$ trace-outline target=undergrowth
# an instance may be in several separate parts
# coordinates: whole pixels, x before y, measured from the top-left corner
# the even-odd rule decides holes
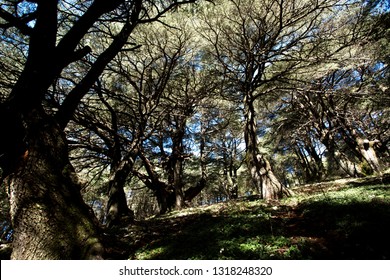
[[[309,191],[296,191],[294,196],[286,199],[267,203],[261,200],[251,200],[231,201],[206,207],[190,208],[140,222],[128,228],[131,245],[129,259],[302,259],[390,259],[390,245],[388,241],[390,217],[390,186],[384,183],[367,185],[361,184],[342,184],[308,188]]]

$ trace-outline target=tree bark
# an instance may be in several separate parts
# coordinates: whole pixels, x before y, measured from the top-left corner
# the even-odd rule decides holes
[[[282,184],[275,175],[272,170],[269,162],[264,155],[258,154],[256,157],[256,163],[250,163],[252,167],[251,168],[251,174],[252,180],[261,196],[262,199],[269,200],[276,200],[281,198],[285,195],[290,195],[290,193],[285,187],[284,189]]]
[[[357,148],[364,159],[369,165],[373,172],[381,175],[383,173],[382,172],[378,157],[374,148],[374,146],[376,143],[376,141],[370,141],[367,139],[357,138]]]
[[[155,195],[158,203],[160,216],[170,211],[175,207],[176,199],[176,195],[174,191],[173,190],[169,190],[168,185],[160,181],[157,185],[153,186]]]
[[[124,191],[125,184],[130,172],[134,162],[130,159],[122,161],[118,167],[113,170],[108,183],[108,195],[109,199],[107,204],[106,213],[106,224],[109,228],[119,223],[122,217],[126,217],[130,218],[129,222],[132,222],[134,219],[134,212],[128,207],[127,202],[126,195]]]
[[[174,190],[175,198],[175,209],[181,209],[184,205],[183,180],[183,169],[184,153],[183,140],[185,133],[185,126],[186,118],[180,117],[175,118],[175,128],[174,128],[171,136],[172,144],[172,153],[168,158],[165,164],[165,168],[167,172],[168,176],[168,185]]]
[[[109,13],[126,2],[122,0],[105,1],[96,0],[86,5],[87,9],[84,13],[80,10],[80,17],[74,21],[69,19],[70,29],[62,36],[57,31],[58,19],[65,15],[58,15],[58,1],[35,1],[34,10],[35,20],[29,39],[28,55],[24,68],[6,101],[0,105],[0,129],[8,140],[0,139],[0,165],[10,189],[11,218],[15,232],[12,259],[88,259],[101,258],[103,254],[103,247],[99,240],[99,229],[92,211],[82,200],[79,183],[69,160],[64,128],[71,119],[81,100],[100,76],[109,62],[119,53],[126,44],[131,33],[140,21],[140,14],[146,18],[147,11],[143,1],[134,1],[127,11],[127,16],[123,20],[115,15],[112,22],[124,22],[121,30],[113,39],[110,45],[98,56],[88,72],[66,97],[62,102],[55,120],[44,112],[42,105],[45,101],[49,88],[69,64],[80,59],[92,49],[88,47],[77,50],[82,40],[94,24],[105,14]],[[153,22],[174,7],[191,1],[173,2],[165,9],[161,8],[156,16],[143,22]]]
[[[10,213],[14,231],[13,250],[12,259],[99,259],[103,257],[104,250],[100,241],[98,224],[91,209],[84,203],[80,191],[80,185],[68,158],[68,150],[65,135],[58,125],[41,109],[32,111],[24,120],[26,129],[25,137],[26,149],[14,172],[8,176],[7,180],[10,190]]]
[[[184,200],[183,185],[182,176],[183,172],[182,159],[178,159],[175,163],[174,168],[174,172],[173,186],[175,194],[175,207],[176,209],[180,209],[185,206],[184,205]]]
[[[262,198],[268,200],[281,198],[283,194],[283,186],[274,174],[271,168],[269,161],[260,152],[258,148],[257,133],[257,127],[255,115],[254,102],[253,98],[251,96],[247,96],[244,101],[245,109],[245,121],[246,119],[245,128],[245,139],[247,154],[247,163],[253,185],[260,194]],[[286,193],[287,189],[285,189]]]
[[[111,159],[111,167],[108,185],[108,200],[106,210],[106,226],[111,227],[119,223],[122,217],[128,217],[127,222],[134,222],[134,213],[128,206],[126,196],[124,189],[128,177],[134,165],[134,162],[137,156],[138,150],[134,149],[140,138],[133,139],[133,143],[132,148],[128,149],[126,157],[122,157],[121,141],[118,134],[119,128],[119,122],[117,113],[111,105],[104,98],[101,88],[101,84],[99,81],[99,87],[98,94],[101,101],[109,111],[111,116],[111,123],[112,131],[110,131],[110,136],[106,143],[109,148]]]
[[[205,151],[206,144],[205,127],[202,120],[201,124],[201,128],[200,149],[200,166],[201,176],[200,180],[196,183],[196,185],[189,188],[184,192],[184,199],[187,203],[188,202],[192,201],[196,196],[200,194],[202,190],[206,187],[207,183],[207,165]]]
[[[188,202],[192,201],[195,197],[201,193],[201,192],[206,186],[207,181],[206,178],[201,178],[197,183],[196,185],[189,188],[184,192],[185,201],[189,201]]]
[[[353,153],[354,153],[361,163],[367,162],[373,173],[382,174],[380,165],[378,157],[374,148],[374,146],[378,141],[371,141],[367,139],[363,139],[359,134],[352,124],[350,120],[342,116],[337,119],[339,123],[340,127],[339,132],[343,134],[343,138],[345,142],[350,148]]]
[[[362,172],[361,168],[357,163],[350,160],[347,155],[344,154],[344,152],[337,151],[334,153],[334,157],[340,168],[343,171],[347,174],[352,177],[361,177],[365,175]]]

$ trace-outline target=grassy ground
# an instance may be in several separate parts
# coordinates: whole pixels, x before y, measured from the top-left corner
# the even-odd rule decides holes
[[[307,186],[294,189],[295,196],[279,201],[266,203],[253,197],[214,205],[206,207],[191,208],[143,221],[117,231],[115,235],[120,237],[110,253],[113,258],[147,259],[390,259],[390,192],[389,177],[384,180],[373,179],[365,180],[337,181]]]

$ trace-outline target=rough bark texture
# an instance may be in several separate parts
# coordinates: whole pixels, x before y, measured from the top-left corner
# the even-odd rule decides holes
[[[373,172],[378,174],[382,174],[382,172],[378,157],[374,148],[374,145],[378,142],[374,141],[370,141],[366,139],[357,138],[357,148],[364,159],[369,165]]]
[[[10,212],[14,230],[12,259],[87,259],[102,258],[103,248],[99,240],[98,226],[91,210],[82,200],[79,184],[69,160],[66,140],[63,130],[53,118],[44,112],[43,105],[48,89],[68,64],[77,59],[75,49],[88,30],[101,15],[115,8],[120,2],[112,1],[109,6],[103,1],[95,1],[89,9],[62,38],[57,37],[58,1],[36,1],[36,18],[29,39],[28,56],[23,69],[8,98],[1,104],[0,129],[9,137],[7,141],[0,140],[0,154],[3,155],[0,165],[4,171],[10,192]],[[67,110],[68,114],[73,115],[73,110]]]
[[[12,257],[16,259],[80,259],[101,258],[103,252],[96,220],[91,210],[82,200],[79,184],[69,160],[64,129],[72,117],[81,100],[94,84],[107,65],[122,49],[127,43],[130,35],[139,23],[140,15],[146,17],[147,11],[143,1],[134,1],[126,7],[126,18],[119,19],[116,12],[112,21],[125,23],[106,49],[102,51],[78,84],[70,91],[62,102],[55,119],[44,112],[43,105],[48,106],[47,101],[48,90],[57,80],[63,70],[73,62],[79,60],[92,50],[87,46],[79,48],[84,37],[101,17],[124,4],[125,0],[114,0],[110,1],[96,0],[87,4],[85,12],[80,11],[80,16],[66,21],[68,15],[60,14],[58,9],[59,1],[28,1],[36,3],[30,7],[35,10],[33,28],[28,28],[29,42],[27,59],[23,70],[15,83],[9,96],[0,106],[0,129],[5,137],[0,137],[0,167],[9,185],[10,193],[11,217],[15,231]],[[153,6],[161,9],[156,17],[148,20],[153,21],[174,7],[184,3],[175,1],[167,8]],[[60,20],[65,20],[65,24],[70,27],[64,35],[56,31]],[[24,21],[23,16],[15,15],[15,19]]]
[[[245,101],[245,117],[246,121],[245,128],[245,140],[247,151],[247,163],[253,185],[260,194],[262,198],[267,200],[274,199],[280,199],[283,194],[283,187],[282,185],[272,171],[269,161],[260,152],[257,146],[258,145],[257,136],[257,129],[253,99],[248,96]]]
[[[100,259],[103,255],[103,247],[99,240],[99,232],[97,224],[91,209],[83,202],[80,192],[80,187],[73,169],[69,162],[65,136],[59,127],[42,111],[35,110],[25,119],[26,127],[26,135],[25,139],[27,146],[24,155],[20,158],[17,169],[7,177],[10,190],[10,206],[11,218],[15,232],[14,235],[12,259]]]
[[[153,191],[157,201],[160,212],[160,214],[165,214],[174,207],[176,198],[174,190],[165,182],[160,180],[159,176],[155,169],[153,165],[145,155],[142,151],[139,155],[142,160],[145,168],[149,176],[142,175],[141,173],[137,173],[136,170],[133,170],[134,174],[139,177],[149,189]]]
[[[117,182],[112,182],[114,183],[110,186],[109,195],[109,200],[107,204],[106,224],[108,227],[112,227],[120,222],[121,218],[126,217],[128,222],[132,222],[134,219],[134,212],[128,207],[124,190],[122,185],[121,187]]]
[[[128,217],[127,221],[133,222],[134,218],[134,212],[128,207],[127,202],[126,195],[124,191],[125,184],[129,174],[133,165],[133,160],[129,159],[121,162],[121,163],[118,167],[113,169],[108,184],[108,195],[109,199],[107,204],[106,219],[106,223],[108,227],[114,226],[119,223],[122,217]]]
[[[272,171],[271,166],[268,160],[262,155],[258,154],[254,163],[250,162],[251,170],[251,176],[253,184],[257,187],[257,189],[260,194],[262,199],[269,200],[273,200],[282,198],[284,194],[289,195],[288,189],[283,188],[283,186]]]

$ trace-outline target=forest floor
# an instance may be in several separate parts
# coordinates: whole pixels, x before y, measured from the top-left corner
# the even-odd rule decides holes
[[[254,196],[203,207],[189,208],[137,222],[127,227],[117,228],[106,237],[112,240],[108,258],[117,259],[203,259],[211,260],[226,259],[390,259],[390,175],[379,178],[348,179],[302,186],[293,189],[294,195],[279,201],[265,202]]]

